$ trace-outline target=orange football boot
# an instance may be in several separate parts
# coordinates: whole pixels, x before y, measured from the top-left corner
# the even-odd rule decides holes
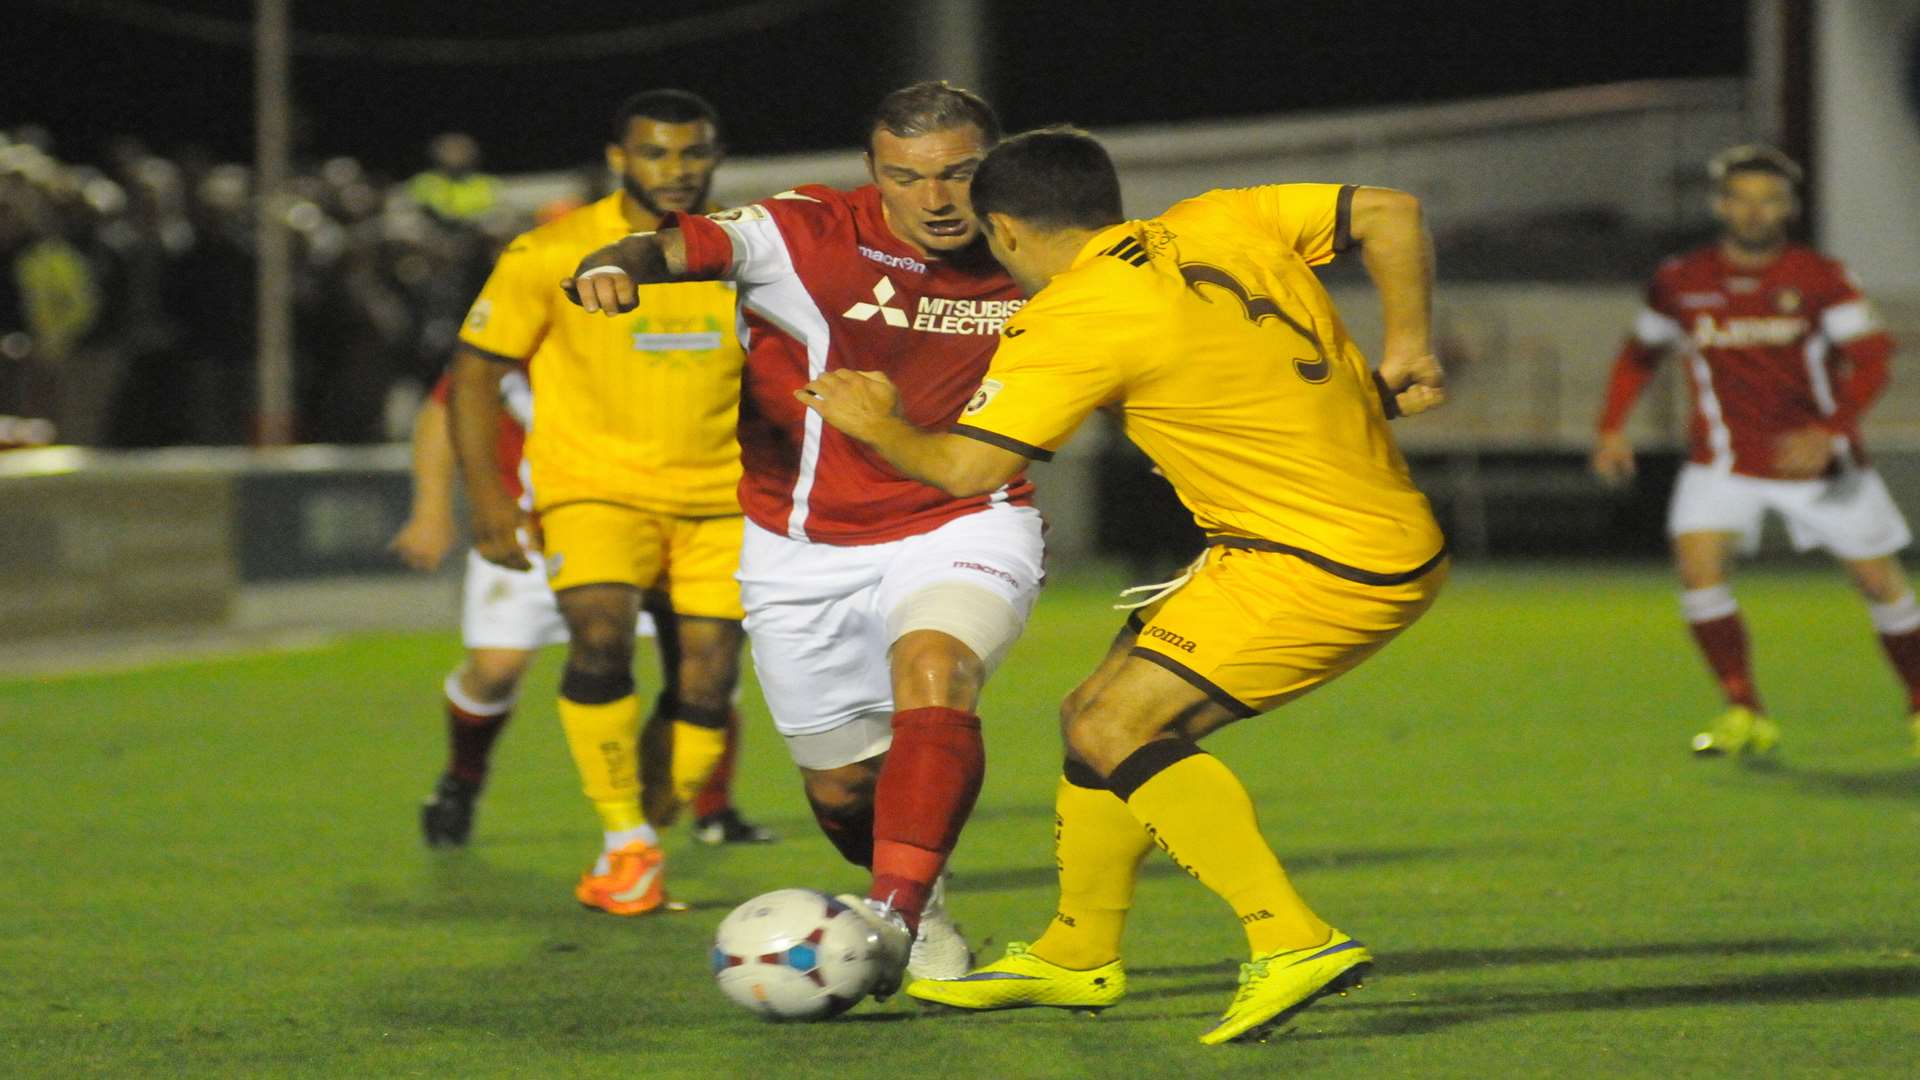
[[[665,904],[663,851],[640,840],[608,853],[609,873],[602,875],[594,874],[591,868],[581,878],[574,893],[581,904],[615,915],[630,916],[645,914]]]

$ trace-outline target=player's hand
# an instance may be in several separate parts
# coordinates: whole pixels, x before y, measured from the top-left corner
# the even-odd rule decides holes
[[[1425,385],[1420,383],[1416,383],[1395,394],[1396,409],[1400,417],[1410,417],[1443,405],[1447,399],[1446,390],[1442,387]]]
[[[1774,470],[1781,478],[1802,480],[1818,478],[1827,472],[1833,461],[1832,434],[1822,427],[1810,426],[1783,434],[1776,441],[1774,451]]]
[[[560,287],[570,300],[589,313],[622,314],[634,310],[639,300],[632,272],[623,264],[621,244],[616,243],[594,250],[582,259],[573,275],[563,280]]]
[[[520,539],[523,531],[532,534],[528,515],[509,502],[501,506],[475,507],[472,516],[475,551],[490,563],[514,570],[528,570],[532,566]]]
[[[425,572],[436,570],[454,543],[455,531],[453,523],[449,518],[431,516],[414,516],[409,518],[388,544],[388,550],[395,552],[408,567]]]
[[[827,372],[794,393],[796,398],[822,416],[825,421],[857,441],[870,442],[889,422],[898,422],[902,417],[898,390],[886,375],[878,372],[839,369]]]
[[[1379,365],[1379,373],[1390,389],[1397,393],[1418,386],[1443,391],[1440,400],[1444,401],[1445,371],[1437,357],[1429,353],[1402,355],[1388,354]],[[1414,414],[1403,408],[1403,415]],[[1424,408],[1434,407],[1430,404]]]
[[[1612,488],[1623,487],[1633,479],[1637,471],[1632,443],[1622,432],[1603,432],[1599,437],[1590,458],[1590,467],[1595,476],[1606,486]]]

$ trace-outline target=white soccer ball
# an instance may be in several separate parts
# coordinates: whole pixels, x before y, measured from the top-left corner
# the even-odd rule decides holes
[[[718,925],[711,960],[716,983],[731,1000],[769,1020],[820,1020],[843,1013],[870,993],[881,971],[881,945],[877,934],[867,922],[840,901],[814,890],[791,888],[766,893],[738,906]]]

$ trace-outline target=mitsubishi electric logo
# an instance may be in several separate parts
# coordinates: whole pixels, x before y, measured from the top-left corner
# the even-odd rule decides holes
[[[889,302],[894,298],[896,290],[891,280],[883,275],[873,289],[875,303],[860,302],[853,305],[843,313],[843,317],[859,321],[868,321],[876,315],[880,315],[888,326],[905,327],[909,324],[906,312],[900,308],[889,306]]]

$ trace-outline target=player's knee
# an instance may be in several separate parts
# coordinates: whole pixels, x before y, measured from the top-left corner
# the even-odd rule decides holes
[[[716,654],[701,656],[689,654],[681,661],[677,692],[682,702],[689,706],[726,713],[731,707],[733,691],[738,679],[738,664],[735,656]]]
[[[936,631],[915,631],[895,642],[892,655],[897,707],[903,709],[931,706],[972,709],[986,676],[985,664],[971,649],[952,636]]]
[[[599,672],[631,668],[633,644],[633,628],[613,619],[596,615],[575,621],[569,628],[569,666]]]
[[[1062,723],[1063,740],[1070,755],[1088,764],[1103,777],[1110,774],[1114,766],[1136,747],[1127,744],[1124,733],[1115,731],[1112,726],[1101,722],[1097,713],[1084,708],[1084,703],[1069,717],[1063,710]]]
[[[524,665],[476,658],[469,661],[460,678],[462,690],[474,700],[489,704],[495,704],[511,700],[515,696]]]
[[[835,815],[855,813],[871,805],[878,776],[878,759],[868,762],[860,762],[825,770],[803,770],[803,781],[808,800],[822,812]]]

